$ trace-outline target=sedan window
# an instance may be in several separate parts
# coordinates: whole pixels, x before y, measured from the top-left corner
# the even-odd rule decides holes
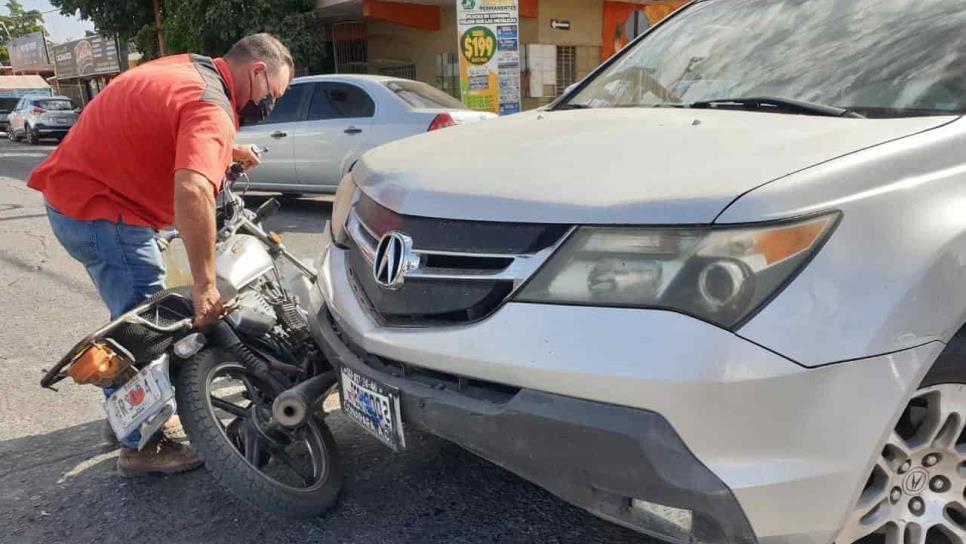
[[[341,83],[318,83],[309,106],[308,119],[314,120],[373,117],[375,110],[375,104],[369,95],[362,89],[353,85]]]
[[[400,81],[389,81],[385,85],[401,99],[414,108],[435,108],[466,109],[461,101],[442,91],[422,82],[398,80]]]
[[[262,123],[263,124],[290,122],[300,121],[302,117],[300,112],[302,111],[300,107],[304,96],[311,87],[309,84],[300,84],[292,86],[280,97],[271,113]]]

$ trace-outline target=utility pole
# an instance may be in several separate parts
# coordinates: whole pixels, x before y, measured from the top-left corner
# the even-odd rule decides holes
[[[159,56],[165,56],[165,51],[163,35],[161,14],[160,7],[160,0],[152,0],[158,40],[159,50]]]

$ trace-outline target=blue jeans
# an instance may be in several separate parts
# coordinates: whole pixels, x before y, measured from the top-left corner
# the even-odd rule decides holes
[[[109,309],[112,320],[122,315],[158,291],[162,289],[165,272],[163,260],[155,238],[155,232],[152,228],[133,226],[101,220],[95,221],[81,221],[70,218],[47,206],[47,214],[54,235],[71,257],[83,264],[102,299]],[[120,441],[125,447],[136,448],[141,434],[136,431]],[[114,389],[108,388],[103,390],[107,397],[114,393]]]

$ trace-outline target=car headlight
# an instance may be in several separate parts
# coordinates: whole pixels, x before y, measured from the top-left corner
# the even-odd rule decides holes
[[[665,309],[684,313],[732,329],[773,296],[797,274],[827,238],[837,223],[840,214],[834,213],[802,220],[744,227],[646,228],[604,227],[582,227],[573,234],[521,292],[517,300],[527,302]]]
[[[348,236],[346,232],[346,225],[349,214],[355,202],[358,195],[358,190],[351,173],[347,173],[341,180],[336,192],[333,203],[330,225],[332,237],[335,244],[343,248],[347,246],[348,240]]]

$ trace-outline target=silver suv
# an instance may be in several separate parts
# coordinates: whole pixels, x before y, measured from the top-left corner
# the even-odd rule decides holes
[[[12,141],[23,139],[34,145],[38,144],[41,139],[50,138],[60,141],[65,137],[78,118],[79,109],[72,103],[70,98],[63,96],[27,96],[20,99],[13,111],[8,116],[7,136]]]
[[[395,142],[365,154],[338,189],[328,240],[318,261],[320,281],[301,295],[315,305],[318,337],[341,370],[343,411],[393,448],[405,448],[407,430],[415,426],[449,439],[606,519],[673,542],[949,544],[966,542],[966,122],[966,11],[961,0],[703,0],[693,2],[653,28],[547,109]]]

